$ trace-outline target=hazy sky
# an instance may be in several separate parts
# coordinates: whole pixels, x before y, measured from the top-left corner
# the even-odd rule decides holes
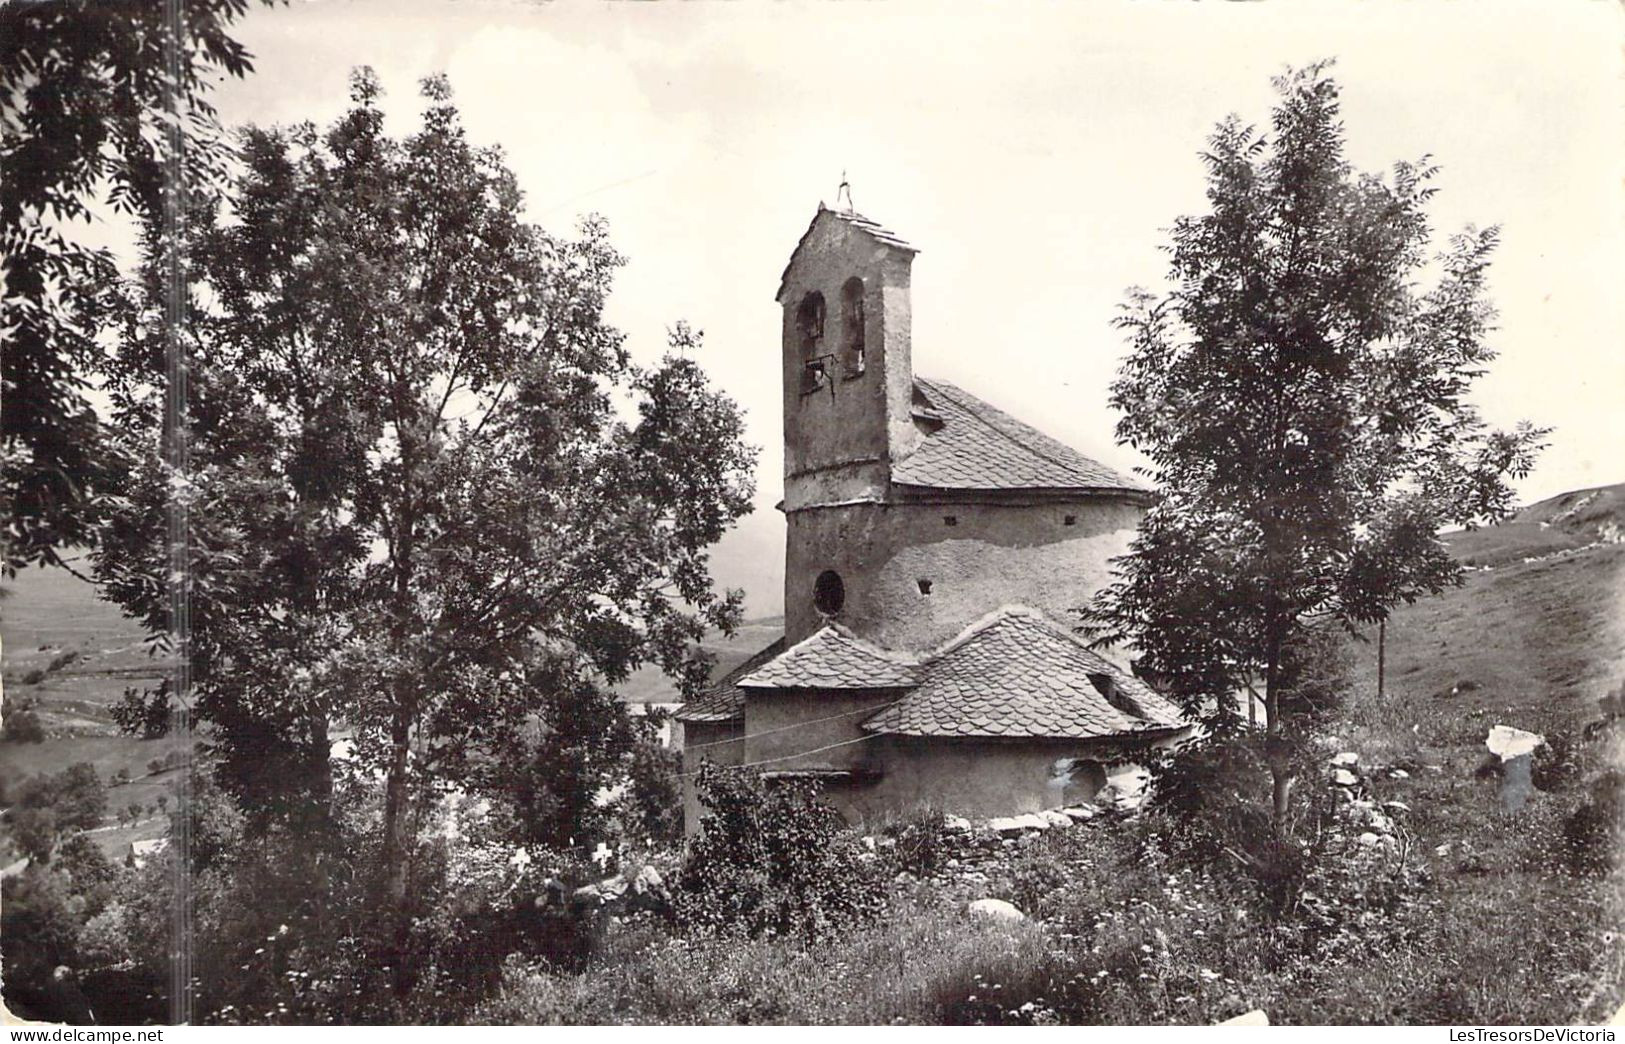
[[[1469,222],[1503,225],[1503,245],[1491,272],[1501,356],[1477,394],[1492,423],[1529,419],[1558,428],[1537,473],[1519,491],[1528,499],[1625,478],[1620,397],[1625,388],[1625,311],[1615,290],[1625,270],[1625,93],[1620,6],[1603,0],[1471,5],[1362,3],[1044,4],[615,5],[325,0],[251,12],[238,34],[256,55],[256,73],[217,94],[227,122],[327,121],[344,109],[349,68],[369,63],[381,74],[395,133],[412,129],[419,76],[446,71],[473,139],[503,145],[537,222],[562,231],[588,210],[608,217],[614,244],[629,258],[609,310],[639,356],[658,355],[670,323],[684,317],[707,333],[702,362],[746,411],[760,455],[758,510],[718,551],[718,578],[747,588],[753,616],[779,612],[784,524],[772,507],[781,491],[777,278],[801,231],[847,171],[857,208],[914,242],[913,318],[915,370],[949,379],[1107,463],[1128,469],[1136,458],[1114,444],[1105,391],[1123,346],[1109,324],[1125,286],[1161,283],[1163,228],[1203,204],[1199,151],[1212,124],[1231,111],[1266,122],[1272,73],[1335,56],[1352,160],[1369,169],[1430,153],[1443,168],[1432,213],[1440,236]]]

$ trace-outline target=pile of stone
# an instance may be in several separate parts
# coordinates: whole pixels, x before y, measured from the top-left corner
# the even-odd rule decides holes
[[[935,886],[968,885],[973,887],[986,884],[997,870],[999,863],[1049,832],[1068,829],[1095,818],[1101,811],[1093,806],[1079,805],[1014,816],[999,817],[977,822],[955,815],[944,816],[939,866],[924,882]],[[875,855],[898,844],[894,837],[865,836],[861,842]],[[897,874],[897,884],[910,884],[919,881],[914,874],[904,871]]]
[[[1401,801],[1376,802],[1369,794],[1366,778],[1360,767],[1360,756],[1354,752],[1340,752],[1328,760],[1328,782],[1345,798],[1338,811],[1338,819],[1360,845],[1388,850],[1398,850],[1399,820],[1410,812],[1410,807]],[[1403,778],[1390,772],[1392,778]]]
[[[652,865],[644,865],[634,874],[618,874],[600,881],[577,888],[569,895],[568,907],[573,913],[617,917],[640,911],[663,913],[669,910],[671,898],[668,888],[658,871]],[[551,905],[562,898],[556,881],[549,878],[542,904]]]
[[[985,828],[1002,838],[1015,837],[1031,833],[1043,832],[1055,828],[1069,828],[1077,823],[1089,821],[1098,813],[1093,806],[1078,805],[1009,817],[998,817],[986,821]]]

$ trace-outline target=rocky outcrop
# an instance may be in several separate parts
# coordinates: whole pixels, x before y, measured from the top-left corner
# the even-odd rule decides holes
[[[573,914],[614,917],[642,911],[665,913],[670,909],[670,894],[661,876],[653,866],[645,865],[632,876],[618,875],[577,888],[569,894],[568,907]],[[549,880],[548,901],[552,902],[563,890]]]
[[[1011,903],[996,898],[982,898],[970,902],[967,907],[968,913],[975,917],[981,917],[1005,923],[1016,923],[1026,919],[1025,914]]]

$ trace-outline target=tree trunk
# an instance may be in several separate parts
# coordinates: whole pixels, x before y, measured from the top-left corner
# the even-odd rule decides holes
[[[1383,697],[1385,690],[1385,643],[1386,623],[1385,619],[1379,622],[1379,630],[1377,676],[1377,696],[1380,701]]]
[[[407,895],[408,774],[410,729],[408,719],[398,713],[391,734],[391,753],[387,770],[383,822],[382,860],[383,864],[382,911],[390,926],[391,951],[390,958],[394,985],[398,994],[407,988],[406,962],[408,938]]]
[[[409,937],[408,878],[408,847],[412,835],[408,805],[410,749],[414,702],[409,680],[399,677],[392,681],[390,692],[394,702],[390,736],[391,747],[386,776],[382,853],[382,913],[390,927],[392,943],[391,963],[396,994],[404,994],[409,984],[406,966]],[[396,538],[394,568],[394,622],[390,630],[395,652],[404,652],[412,618],[416,515],[413,485],[416,441],[404,405],[411,393],[397,389],[396,427],[400,443],[403,483],[396,512]]]
[[[1272,764],[1272,799],[1274,820],[1278,829],[1284,829],[1290,806],[1290,795],[1294,779],[1284,766]]]
[[[1272,801],[1274,821],[1277,829],[1284,829],[1289,808],[1290,794],[1292,781],[1289,758],[1282,735],[1282,720],[1278,683],[1279,665],[1282,643],[1279,626],[1272,626],[1268,646],[1265,687],[1266,731],[1266,756],[1272,776]]]
[[[392,733],[392,747],[386,778],[383,834],[383,851],[385,898],[394,906],[404,901],[406,889],[404,855],[405,851],[408,751],[408,732],[399,721]]]

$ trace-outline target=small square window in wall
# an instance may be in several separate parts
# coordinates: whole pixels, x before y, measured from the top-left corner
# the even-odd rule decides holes
[[[1063,525],[1068,526],[1074,526],[1077,520],[1076,515],[1070,514],[1064,515]]]
[[[919,590],[922,595],[929,595],[932,591],[932,580],[922,578],[917,581]]]
[[[952,515],[948,515],[943,518],[945,526],[953,527],[958,524],[957,516]]]

